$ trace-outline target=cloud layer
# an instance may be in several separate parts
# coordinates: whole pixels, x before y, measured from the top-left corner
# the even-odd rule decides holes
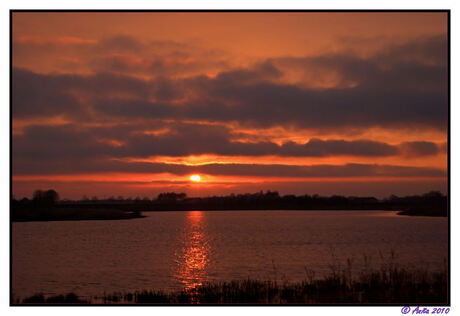
[[[324,39],[318,36],[310,50],[287,24],[280,25],[280,32],[293,33],[293,38],[276,39],[289,47],[290,51],[264,37],[248,39],[243,32],[229,42],[253,43],[258,47],[271,47],[266,51],[249,48],[246,56],[237,46],[230,47],[213,35],[190,37],[187,29],[168,40],[152,29],[151,33],[107,31],[102,25],[100,32],[86,31],[76,32],[56,30],[56,34],[34,32],[18,22],[24,19],[15,18],[16,31],[13,36],[12,107],[13,132],[13,176],[105,173],[110,172],[186,176],[191,173],[201,173],[216,177],[247,177],[287,179],[292,178],[441,178],[446,177],[448,106],[448,46],[446,33],[417,22],[420,27],[397,30],[382,22],[393,33],[384,35],[381,28],[361,33],[335,31],[341,37],[335,37],[324,31]],[[200,155],[205,161],[197,166],[168,162],[167,158],[189,159]],[[357,18],[343,25],[359,25],[362,21]],[[209,157],[226,157],[219,163]],[[223,26],[222,34],[234,34]],[[198,34],[207,34],[203,28]],[[96,22],[88,17],[89,24]],[[242,18],[241,23],[251,23]]]
[[[226,122],[236,122],[251,126],[295,126],[301,128],[315,128],[332,129],[352,127],[367,128],[373,126],[390,127],[413,126],[445,130],[447,126],[447,70],[446,41],[438,36],[396,47],[372,58],[364,58],[350,54],[338,54],[304,58],[280,58],[259,63],[248,69],[239,69],[222,72],[213,78],[202,75],[179,79],[164,77],[151,70],[151,79],[146,80],[116,73],[99,73],[87,76],[77,75],[38,74],[22,69],[13,69],[13,115],[18,118],[36,115],[61,115],[72,116],[85,115],[93,119],[103,116],[134,119],[139,118],[164,119],[187,119]],[[309,74],[323,76],[332,86],[326,89],[310,86],[308,78],[298,83],[287,83],[285,78],[294,69],[301,72],[302,78],[306,78]]]

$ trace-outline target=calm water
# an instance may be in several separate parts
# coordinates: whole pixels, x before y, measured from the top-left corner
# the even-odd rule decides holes
[[[154,288],[167,290],[194,286],[205,281],[212,281],[250,278],[288,280],[293,281],[306,279],[305,267],[314,270],[318,277],[330,272],[333,265],[345,267],[347,258],[352,259],[352,268],[356,271],[362,269],[365,255],[371,257],[370,265],[377,268],[390,261],[391,253],[395,253],[394,263],[410,268],[440,269],[448,251],[447,218],[412,217],[398,216],[393,212],[367,211],[192,211],[188,212],[159,212],[145,213],[146,218],[116,221],[86,221],[13,223],[13,272],[13,297],[25,297],[39,292],[50,295],[74,292],[83,296]]]

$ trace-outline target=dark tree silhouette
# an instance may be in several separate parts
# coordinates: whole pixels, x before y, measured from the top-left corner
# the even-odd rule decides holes
[[[162,201],[177,201],[184,200],[186,197],[186,193],[180,193],[170,192],[166,192],[168,193],[163,193],[159,194],[157,200]]]
[[[50,190],[44,191],[40,190],[36,190],[33,195],[33,200],[36,205],[43,206],[49,206],[53,205],[59,200],[59,196],[57,192],[55,190],[51,189]]]
[[[256,193],[232,194],[225,196],[195,197],[189,197],[184,193],[167,192],[159,194],[157,198],[150,199],[146,198],[142,199],[138,196],[133,200],[131,197],[125,200],[120,196],[118,201],[112,196],[107,199],[96,200],[62,201],[52,208],[68,208],[91,205],[100,208],[107,207],[113,209],[118,209],[131,212],[135,209],[139,211],[159,211],[202,210],[397,210],[402,215],[447,216],[449,208],[449,198],[441,192],[434,191],[421,195],[405,196],[401,197],[393,195],[381,200],[374,197],[341,196],[337,195],[330,196],[310,195],[286,195],[282,196],[276,191],[261,191]],[[43,206],[54,205],[59,198],[57,192],[53,190],[44,191],[36,190],[32,201],[25,199],[11,201],[12,208],[26,210],[34,206],[42,210],[47,210]]]

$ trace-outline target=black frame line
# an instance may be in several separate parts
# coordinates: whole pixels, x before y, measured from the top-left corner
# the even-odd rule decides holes
[[[137,307],[150,306],[166,306],[170,307],[183,306],[189,307],[194,306],[204,306],[237,307],[245,306],[252,307],[268,306],[277,307],[304,306],[333,307],[381,307],[422,306],[419,304],[408,304],[402,305],[397,303],[379,304],[371,304],[367,303],[359,304],[354,303],[346,304],[268,304],[156,304],[149,303],[145,304],[54,304],[47,303],[39,304],[20,304],[14,302],[12,295],[13,291],[12,280],[12,206],[12,158],[12,124],[13,120],[12,111],[13,98],[12,93],[12,72],[13,68],[12,59],[12,25],[13,13],[41,12],[46,13],[142,13],[168,13],[184,13],[188,12],[193,13],[303,13],[308,12],[317,13],[321,12],[328,13],[396,13],[439,12],[447,13],[448,65],[447,64],[448,76],[448,105],[447,151],[447,178],[448,234],[448,275],[447,304],[423,305],[428,307],[441,306],[451,306],[451,9],[445,9],[335,9],[330,10],[324,9],[310,10],[282,9],[244,9],[240,10],[236,9],[179,9],[160,9],[156,10],[128,9],[88,9],[90,10],[78,9],[73,10],[67,9],[10,9],[9,22],[9,82],[9,91],[10,95],[9,102],[9,193],[9,217],[10,221],[9,228],[9,266],[10,306],[30,307],[43,306],[108,306],[112,307],[127,306]]]

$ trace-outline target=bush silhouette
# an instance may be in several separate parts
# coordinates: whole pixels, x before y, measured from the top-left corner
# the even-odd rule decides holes
[[[36,206],[52,206],[59,200],[59,196],[57,192],[55,190],[49,189],[51,190],[44,191],[40,190],[36,190],[33,195],[33,200]]]

